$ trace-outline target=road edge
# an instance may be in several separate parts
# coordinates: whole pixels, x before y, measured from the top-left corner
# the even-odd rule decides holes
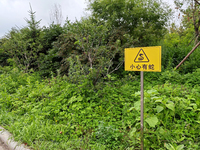
[[[0,125],[0,140],[6,144],[10,150],[31,150],[24,145],[25,144],[20,144],[12,139],[12,137],[13,137],[11,133],[6,130],[2,127]]]

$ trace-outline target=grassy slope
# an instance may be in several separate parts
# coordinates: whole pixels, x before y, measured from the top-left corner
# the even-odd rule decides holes
[[[34,74],[30,75],[22,73],[15,69],[0,74],[0,85],[0,124],[12,132],[16,140],[26,143],[34,149],[56,149],[140,149],[140,95],[139,80],[137,76],[128,75],[126,78],[114,81],[106,81],[96,89],[90,85],[87,81],[81,85],[74,85],[67,82],[65,78],[58,77],[44,80]],[[175,148],[200,149],[200,143],[199,135],[200,121],[200,95],[199,91],[200,87],[198,85],[200,81],[198,78],[200,71],[198,70],[190,74],[184,76],[172,71],[167,71],[157,74],[149,73],[145,73],[145,109],[144,113],[145,147],[148,149],[161,149],[173,147]]]

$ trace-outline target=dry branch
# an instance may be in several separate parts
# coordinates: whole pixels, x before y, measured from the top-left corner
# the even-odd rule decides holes
[[[183,63],[195,50],[200,44],[200,40],[196,45],[187,55],[176,67],[177,70],[179,68],[182,63],[183,65]]]

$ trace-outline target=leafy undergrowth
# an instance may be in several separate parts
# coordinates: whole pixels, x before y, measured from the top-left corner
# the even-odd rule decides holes
[[[33,73],[32,75],[25,74],[15,69],[2,73],[0,77],[0,124],[9,130],[14,136],[15,140],[25,143],[34,149],[46,150],[47,149],[55,150],[78,149],[97,149],[101,150],[106,149],[127,149],[132,150],[140,149],[140,101],[139,80],[131,76],[126,79],[114,81],[108,81],[99,86],[97,90],[86,81],[80,85],[70,84],[65,77],[53,77],[50,79],[42,79]],[[199,74],[200,70],[179,78],[180,82],[175,83],[173,77],[177,77],[177,73],[173,72],[163,72],[159,78],[160,84],[152,87],[150,83],[145,82],[150,85],[145,87],[144,130],[144,145],[146,149],[200,149],[200,137],[199,133],[200,127],[200,87],[196,85],[199,79],[195,78],[193,82],[191,77]],[[183,79],[191,79],[183,85]],[[165,83],[160,82],[166,78],[168,78]]]

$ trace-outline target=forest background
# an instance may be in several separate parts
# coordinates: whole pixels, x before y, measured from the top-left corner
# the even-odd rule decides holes
[[[178,69],[174,69],[179,63],[193,48],[199,44],[200,4],[199,0],[175,0],[176,7],[181,13],[177,15],[181,20],[180,24],[175,23],[169,24],[170,19],[174,14],[167,4],[157,0],[88,0],[88,8],[91,12],[91,15],[74,22],[67,20],[63,26],[60,22],[61,11],[56,6],[53,14],[54,22],[48,26],[41,27],[40,22],[35,19],[36,14],[31,7],[29,12],[30,18],[25,20],[28,26],[21,28],[12,28],[10,32],[0,39],[0,63],[1,67],[0,76],[1,80],[0,95],[0,124],[10,131],[14,136],[15,140],[20,141],[34,149],[135,149],[140,149],[140,99],[139,72],[124,72],[124,49],[132,47],[157,46],[162,46],[162,72],[158,73],[145,72],[145,78],[144,145],[146,149],[200,149],[199,131],[200,124],[200,81],[199,77],[200,73],[200,52],[198,47]]]

